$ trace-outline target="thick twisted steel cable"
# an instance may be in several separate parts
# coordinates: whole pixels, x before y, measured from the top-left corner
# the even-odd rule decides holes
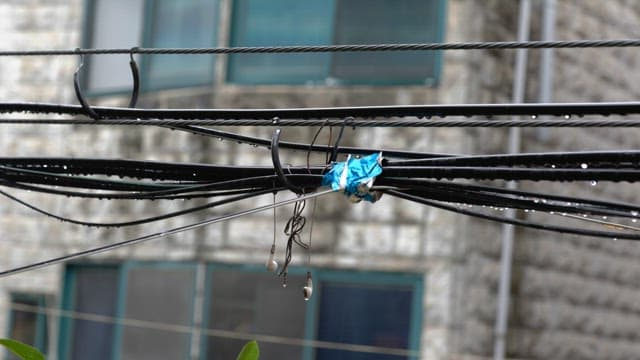
[[[626,119],[574,119],[570,116],[603,115],[601,116],[640,114],[640,102],[602,102],[598,103],[544,103],[407,105],[344,107],[306,108],[258,109],[135,109],[111,107],[93,107],[92,109],[102,120],[48,119],[0,119],[0,123],[27,124],[143,125],[166,126],[184,126],[188,125],[223,126],[343,126],[360,127],[388,126],[397,127],[499,127],[517,126],[536,127],[569,126],[574,127],[639,126],[640,120]],[[86,115],[86,111],[81,106],[44,103],[4,102],[0,104],[0,113],[16,113]],[[528,120],[438,120],[431,117],[470,116],[514,116],[527,115],[534,117],[545,115],[566,117],[559,120],[532,119]],[[397,120],[396,117],[417,117],[419,120]]]
[[[227,47],[205,48],[132,48],[74,49],[17,50],[8,50],[0,51],[0,56],[46,56],[75,55],[136,54],[182,54],[186,55],[209,54],[235,54],[258,53],[299,53],[322,52],[360,52],[393,51],[448,50],[476,50],[499,49],[533,49],[556,48],[593,48],[616,47],[640,47],[640,39],[608,39],[606,40],[580,40],[558,41],[521,41],[487,42],[432,43],[392,44],[325,45],[307,46],[275,46],[253,47]]]
[[[640,126],[640,119],[608,119],[565,119],[559,120],[547,119],[533,120],[501,119],[483,119],[479,120],[459,119],[454,120],[432,119],[404,120],[381,119],[373,120],[354,120],[349,126],[356,128],[378,127],[423,128],[444,128],[448,127],[467,128],[504,128],[519,127],[538,128],[542,127],[559,128],[594,128],[598,127],[625,128]],[[323,120],[315,119],[281,120],[276,124],[272,120],[222,119],[103,119],[99,121],[84,119],[15,119],[0,119],[0,124],[29,125],[65,125],[140,126],[157,126],[178,129],[198,134],[205,135],[204,133],[190,129],[188,126],[220,126],[301,127],[322,126],[335,127],[342,126],[342,120]],[[465,116],[510,116],[502,112],[498,114],[480,115],[474,114]],[[290,146],[285,145],[281,148],[290,148],[296,150],[303,150],[296,145]],[[598,113],[590,113],[586,110],[584,115],[602,115]],[[627,112],[622,112],[616,115],[627,116]],[[396,115],[399,116],[413,116],[409,111],[406,115]],[[461,115],[441,115],[444,117]],[[353,148],[355,153],[361,150]],[[382,150],[391,153],[394,150]],[[551,116],[561,116],[561,114],[555,114]],[[325,151],[316,149],[311,151]],[[261,142],[255,143],[262,146]],[[405,156],[403,151],[400,156]],[[314,145],[319,149],[320,145]],[[346,150],[339,152],[344,154]]]

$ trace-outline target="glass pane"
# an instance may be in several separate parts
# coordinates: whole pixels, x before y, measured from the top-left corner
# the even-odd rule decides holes
[[[119,271],[115,268],[88,267],[86,268],[76,268],[75,273],[75,293],[73,310],[77,312],[101,315],[111,317],[116,316]],[[71,336],[71,359],[111,359],[113,351],[112,347],[115,326],[111,323],[86,320],[73,320]]]
[[[257,334],[302,339],[304,335],[306,302],[302,298],[301,287],[305,280],[302,276],[288,276],[289,287],[282,288],[281,279],[267,273],[251,273],[228,270],[214,271],[212,278],[208,328],[233,331],[245,334]],[[246,341],[217,337],[203,338],[207,346],[206,359],[215,360],[234,359]],[[301,359],[303,347],[260,341],[260,358],[269,359]]]
[[[187,48],[210,47],[215,46],[217,1],[205,0],[155,0],[154,5],[153,20],[150,32],[151,37],[149,46],[159,48],[169,48],[182,47]],[[203,85],[211,83],[213,79],[214,55],[154,55],[148,57],[149,69],[149,77],[147,86],[154,89],[159,88]]]
[[[35,311],[27,311],[27,309],[22,310],[18,309],[11,309],[11,319],[10,338],[33,346],[35,345],[38,315]],[[22,305],[32,307],[37,307],[39,303],[35,300],[32,301],[24,299],[14,299],[11,304]]]
[[[320,296],[320,307],[317,339],[323,341],[396,348],[408,348],[411,311],[412,289],[408,287],[396,287],[370,286],[330,282],[322,284]],[[316,353],[316,359],[349,360],[399,360],[407,357],[367,353],[359,353],[340,350],[318,349]]]
[[[332,36],[333,0],[300,1],[296,0],[240,0],[235,2],[231,40],[231,45],[235,47],[242,46],[329,45]],[[322,81],[326,78],[329,64],[329,53],[315,53],[303,54],[242,54],[230,56],[228,75],[230,82],[249,84],[295,84]]]
[[[142,23],[144,16],[144,0],[94,0],[93,5],[93,10],[87,26],[91,26],[90,32],[91,36],[90,47],[97,48],[129,48],[141,45]],[[128,55],[100,55],[87,57],[87,63],[89,70],[89,90],[95,92],[107,92],[130,91],[132,84],[132,78],[130,71]]]
[[[192,321],[192,312],[194,292],[194,281],[195,271],[191,268],[172,268],[139,267],[131,269],[128,273],[127,280],[125,315],[126,319],[132,319],[155,322],[163,324],[189,326]],[[123,326],[122,343],[122,358],[142,360],[149,359],[187,359],[190,343],[190,335],[182,332],[146,328],[131,326]]]
[[[439,0],[350,0],[348,1],[339,1],[337,10],[335,44],[413,43],[439,42]],[[364,83],[424,83],[426,79],[434,77],[436,52],[422,51],[409,52],[400,51],[396,52],[381,52],[339,53],[333,54],[332,75],[345,82]]]

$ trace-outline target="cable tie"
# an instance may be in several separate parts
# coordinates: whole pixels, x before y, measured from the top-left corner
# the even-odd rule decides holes
[[[373,203],[381,197],[381,193],[376,191],[371,191],[375,178],[382,173],[382,168],[381,164],[382,158],[382,152],[355,159],[352,159],[350,154],[345,162],[336,162],[329,171],[323,177],[321,184],[324,186],[329,186],[335,191],[341,191],[353,202],[358,202],[365,200]]]

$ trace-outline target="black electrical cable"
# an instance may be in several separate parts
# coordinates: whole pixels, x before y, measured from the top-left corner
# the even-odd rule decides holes
[[[636,218],[640,215],[640,208],[636,205],[625,203],[598,200],[555,195],[547,193],[539,193],[480,185],[462,183],[443,182],[421,179],[387,178],[375,180],[377,185],[386,186],[392,186],[405,189],[413,189],[445,187],[457,191],[470,191],[493,194],[497,193],[505,195],[509,195],[519,198],[525,198],[533,200],[532,207],[539,206],[539,203],[552,203],[573,204],[570,206],[564,205],[564,209],[572,209],[576,212],[599,211],[615,209],[616,213],[602,214],[597,215],[612,215],[621,217]],[[545,208],[540,207],[539,210],[545,210]]]
[[[565,118],[570,116],[601,115],[619,115],[640,114],[640,102],[602,102],[598,103],[550,103],[484,104],[407,105],[348,107],[270,109],[139,109],[104,107],[92,107],[93,111],[100,117],[102,121],[63,119],[0,119],[0,123],[49,124],[126,125],[183,126],[189,125],[216,126],[322,126],[342,126],[346,118],[354,118],[349,123],[350,127],[379,126],[408,127],[496,127],[515,126],[520,127],[559,126],[586,127],[639,126],[640,120],[629,120],[603,119],[597,120]],[[15,113],[87,115],[82,106],[40,103],[17,103],[1,102],[0,113]],[[543,120],[539,119],[523,120],[448,120],[440,121],[429,119],[433,117],[466,116],[505,116],[523,115],[534,116],[545,115],[566,117],[561,120]],[[388,119],[396,117],[413,117],[424,118],[413,121]]]
[[[214,129],[195,126],[168,126],[167,128],[188,132],[195,134],[230,140],[257,146],[269,147],[271,143],[271,139],[265,139],[238,134]],[[366,155],[382,152],[384,157],[391,158],[414,159],[451,156],[450,154],[427,153],[406,151],[359,147],[350,147],[340,146],[336,151],[341,154]],[[282,149],[329,153],[333,147],[323,145],[309,144],[281,141],[278,146]]]
[[[380,190],[385,193],[400,198],[414,202],[434,207],[483,219],[520,226],[561,233],[595,237],[603,237],[611,239],[615,239],[640,240],[640,234],[591,230],[580,228],[575,228],[538,223],[528,221],[524,220],[486,214],[466,209],[459,208],[413,195],[404,191],[392,190]]]
[[[565,213],[583,216],[587,215],[612,216],[630,218],[637,218],[638,209],[630,211],[617,206],[617,204],[609,202],[607,207],[597,206],[592,206],[589,201],[575,202],[565,202],[561,203],[556,201],[550,200],[543,194],[538,195],[534,198],[526,198],[514,197],[500,191],[489,192],[477,190],[463,186],[450,186],[454,184],[442,184],[436,183],[435,185],[428,187],[413,186],[409,189],[405,188],[404,192],[409,192],[414,195],[433,200],[451,203],[456,203],[466,205],[475,205],[487,207],[519,209],[529,211],[541,211],[549,213]]]
[[[640,169],[592,168],[565,169],[549,168],[523,168],[468,166],[459,167],[445,166],[436,166],[432,167],[424,166],[408,166],[396,167],[386,166],[381,177],[429,178],[435,179],[501,180],[558,181],[568,182],[573,181],[590,181],[635,182],[640,181]]]
[[[270,193],[274,191],[279,191],[283,188],[277,189],[269,189],[252,192],[201,205],[157,216],[149,217],[137,220],[120,222],[92,222],[77,220],[57,215],[37,207],[27,202],[0,190],[0,195],[10,199],[36,212],[61,221],[83,226],[96,227],[125,227],[139,225],[154,222],[192,213],[199,211],[234,202]]]
[[[254,191],[265,189],[264,187],[259,187],[236,190],[227,190],[212,192],[179,193],[179,195],[167,195],[167,193],[157,194],[153,192],[140,193],[136,192],[128,193],[84,192],[55,189],[31,185],[0,180],[0,186],[7,187],[53,195],[60,195],[68,197],[89,198],[103,200],[186,200],[202,198],[211,198],[221,196],[226,196],[243,194]]]
[[[430,50],[476,50],[499,49],[537,49],[560,48],[594,48],[617,47],[640,47],[640,39],[610,39],[608,40],[580,40],[558,41],[523,41],[436,43],[390,44],[323,45],[307,46],[229,47],[203,48],[135,48],[83,49],[19,50],[8,50],[0,51],[0,56],[54,56],[69,55],[132,54],[182,54],[186,55],[207,54],[234,54],[257,53],[298,53],[321,52],[352,52],[375,51],[407,51]]]
[[[460,155],[445,157],[428,157],[424,159],[396,160],[386,160],[382,165],[389,166],[442,166],[446,165],[453,166],[521,166],[530,167],[543,165],[549,167],[554,166],[555,168],[574,167],[581,167],[583,163],[590,168],[599,167],[611,167],[620,168],[625,167],[636,168],[640,168],[640,151],[636,150],[619,150],[617,151],[596,151],[549,153],[531,153],[509,154],[483,155]]]

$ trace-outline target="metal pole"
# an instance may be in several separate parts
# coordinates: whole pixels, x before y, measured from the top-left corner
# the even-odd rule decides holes
[[[498,296],[496,320],[494,332],[494,360],[503,360],[505,356],[508,322],[508,311],[509,307],[513,244],[514,240],[514,226],[506,223],[502,228],[502,242]],[[516,55],[514,74],[512,102],[517,103],[523,103],[524,95],[526,79],[527,55],[527,49],[518,49]],[[518,35],[518,41],[527,41],[529,37],[531,5],[530,0],[521,0],[519,8]],[[511,128],[509,132],[508,153],[519,153],[521,142],[520,128]],[[515,213],[514,209],[508,209],[504,216],[515,219]],[[517,188],[516,182],[508,182],[506,188],[513,189]]]

